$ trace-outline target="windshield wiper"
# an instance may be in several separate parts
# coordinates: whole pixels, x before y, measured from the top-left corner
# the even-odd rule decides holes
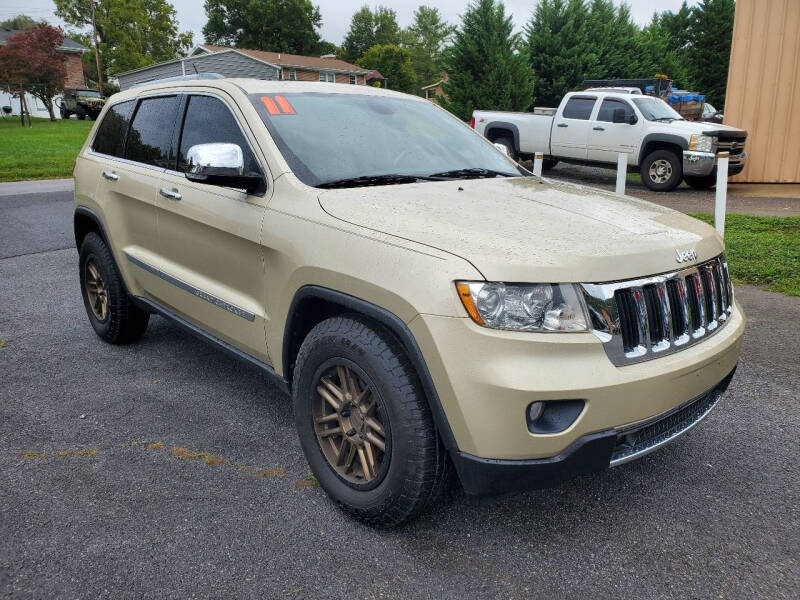
[[[462,168],[436,173],[429,175],[430,178],[470,178],[493,177],[511,177],[515,176],[514,174],[481,168]]]
[[[381,175],[368,175],[327,181],[319,184],[315,187],[322,188],[336,188],[353,187],[377,185],[388,185],[408,183],[412,183],[420,180],[429,181],[437,181],[438,179],[430,176],[403,174],[385,174]]]

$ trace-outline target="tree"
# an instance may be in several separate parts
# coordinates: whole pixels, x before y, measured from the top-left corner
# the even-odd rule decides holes
[[[103,66],[108,73],[113,74],[142,67],[172,59],[185,54],[192,46],[192,32],[179,33],[175,9],[167,0],[98,0],[96,11],[96,20],[100,41],[100,48]],[[54,0],[56,7],[56,15],[73,26],[84,28],[91,26],[91,0]]]
[[[411,54],[413,66],[419,84],[427,85],[440,79],[442,70],[441,59],[443,50],[457,29],[443,20],[437,8],[425,6],[421,6],[414,12],[414,21],[405,32],[406,44]]]
[[[37,27],[15,35],[6,40],[6,44],[0,47],[0,79],[20,84],[19,96],[24,96],[25,90],[42,101],[48,108],[51,120],[55,121],[52,105],[53,97],[63,89],[66,77],[66,56],[58,50],[64,40],[64,31],[59,27],[53,27],[41,22]]]
[[[396,13],[393,9],[380,6],[373,11],[365,4],[352,17],[350,27],[345,37],[342,47],[345,60],[355,61],[365,54],[369,49],[376,45],[400,45],[402,41],[402,32],[397,22]]]
[[[372,46],[355,64],[367,69],[379,71],[387,81],[387,87],[394,90],[408,93],[412,93],[415,89],[417,81],[409,50],[390,44]]]
[[[533,17],[526,27],[527,41],[530,60],[536,79],[535,104],[549,106],[557,106],[564,94],[579,87],[592,66],[598,67],[596,51],[587,34],[588,10],[583,0],[540,0],[536,7]]]
[[[468,6],[462,18],[461,28],[455,33],[453,45],[445,54],[444,66],[449,75],[449,81],[442,85],[446,97],[439,100],[440,104],[464,120],[469,119],[474,109],[517,111],[527,109],[531,103],[533,92],[533,73],[526,57],[520,54],[522,44],[519,35],[513,32],[514,26],[511,17],[506,15],[503,3],[492,0],[474,0]]]
[[[625,3],[616,8],[612,0],[592,0],[586,21],[586,36],[591,52],[591,59],[584,77],[589,79],[630,78],[638,71],[638,62],[639,54],[636,49],[638,29],[631,19],[629,9]]]
[[[315,53],[321,56],[321,55],[332,54],[337,56],[341,55],[342,51],[340,47],[331,42],[325,40],[321,40],[317,45]]]
[[[21,31],[33,29],[37,27],[37,22],[29,16],[21,14],[1,22],[0,23],[0,28],[4,28],[12,30],[21,30]]]
[[[690,28],[692,44],[690,74],[696,91],[705,94],[709,102],[719,107],[724,107],[733,28],[735,5],[734,0],[703,0],[692,10],[692,23]]]
[[[309,0],[205,0],[205,8],[208,20],[202,31],[207,43],[251,49],[309,55],[316,53],[321,40],[318,31],[322,23],[320,9]]]
[[[691,88],[691,83],[688,74],[688,62],[690,54],[686,45],[680,46],[674,43],[668,22],[673,13],[656,13],[649,24],[637,33],[638,63],[638,69],[634,76],[643,77],[652,77],[656,74],[664,74],[673,80],[673,85],[686,88]]]

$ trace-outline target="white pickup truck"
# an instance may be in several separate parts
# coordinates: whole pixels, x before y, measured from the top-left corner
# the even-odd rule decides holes
[[[671,191],[683,181],[694,188],[707,189],[714,185],[716,178],[716,153],[721,150],[730,152],[728,172],[732,177],[744,168],[746,159],[745,146],[747,132],[723,125],[686,121],[665,102],[652,96],[597,89],[568,93],[557,108],[535,108],[533,113],[489,111],[474,111],[470,125],[491,141],[505,146],[513,159],[527,159],[541,151],[545,156],[543,168],[551,168],[559,161],[577,163],[616,166],[619,153],[626,153],[629,171],[638,169],[646,186],[655,191]]]

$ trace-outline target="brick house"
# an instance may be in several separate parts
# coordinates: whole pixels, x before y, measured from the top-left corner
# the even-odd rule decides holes
[[[447,96],[442,89],[442,85],[448,82],[448,77],[447,73],[442,73],[442,78],[436,82],[422,87],[421,89],[425,98],[438,103],[438,98],[442,97],[447,101]]]
[[[201,45],[196,47],[185,57],[118,74],[120,89],[125,90],[136,84],[163,78],[203,72],[212,72],[228,77],[247,77],[269,80],[315,81],[346,84],[365,85],[367,77],[371,71],[339,59],[332,55],[317,57],[244,49],[238,49],[212,45]]]
[[[89,51],[86,47],[69,38],[65,38],[58,50],[66,56],[67,77],[65,83],[65,88],[81,88],[85,86],[82,62],[81,58],[83,53]],[[32,117],[45,117],[50,116],[45,105],[39,100],[26,93],[26,101],[31,110]],[[12,106],[12,114],[19,114],[19,99],[13,97],[7,87],[0,90],[0,106]],[[12,30],[0,27],[0,45],[5,45],[8,39],[22,32],[21,30]]]

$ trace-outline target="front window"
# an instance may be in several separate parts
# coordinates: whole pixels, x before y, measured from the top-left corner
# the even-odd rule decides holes
[[[410,99],[358,94],[295,93],[279,95],[251,94],[251,100],[293,172],[307,185],[317,186],[350,179],[389,176],[407,177],[458,177],[457,171],[464,176],[518,176],[520,172],[513,163],[452,115],[421,99]]]
[[[319,78],[320,82],[326,82],[335,83],[335,75],[333,72],[319,71]]]
[[[354,74],[350,74],[349,79],[350,84],[354,85],[357,84],[357,76]]]
[[[670,120],[683,120],[680,114],[675,111],[664,101],[654,98],[636,98],[632,100],[644,117],[646,119],[650,121]]]

